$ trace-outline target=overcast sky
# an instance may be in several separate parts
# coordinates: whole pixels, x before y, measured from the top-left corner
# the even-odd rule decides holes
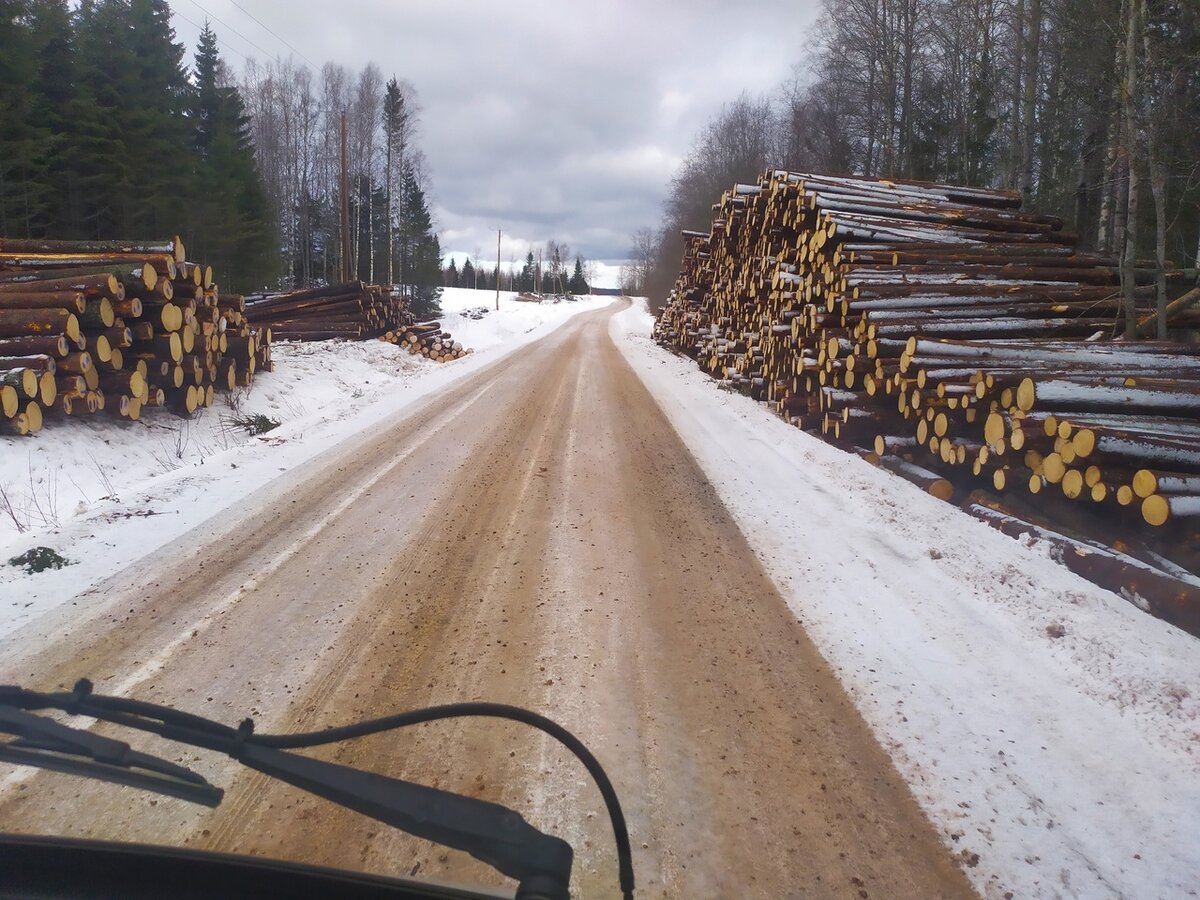
[[[421,144],[429,159],[433,208],[444,251],[495,260],[496,228],[506,233],[502,258],[522,257],[530,245],[556,238],[590,259],[617,264],[626,257],[632,230],[657,223],[667,184],[698,130],[727,102],[743,91],[772,93],[802,56],[819,0],[689,0],[595,0],[591,2],[528,0],[339,0],[334,4],[285,0],[171,0],[177,36],[193,51],[203,19],[210,19],[228,63],[240,71],[245,57],[292,56],[318,66],[329,59],[358,71],[368,61],[415,84],[423,107]]]

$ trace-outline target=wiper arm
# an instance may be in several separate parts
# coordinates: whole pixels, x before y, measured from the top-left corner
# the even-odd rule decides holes
[[[198,783],[216,794],[214,807],[221,792],[190,771],[133,751],[126,744],[67,727],[21,710],[57,709],[147,731],[167,739],[224,753],[248,766],[419,837],[466,852],[520,882],[517,897],[566,900],[574,851],[564,840],[539,832],[514,811],[493,803],[294,754],[283,749],[320,745],[437,719],[468,715],[498,716],[534,725],[563,742],[583,761],[599,785],[612,819],[617,845],[622,895],[632,898],[634,881],[628,834],[615,792],[598,762],[576,738],[551,721],[524,710],[489,704],[463,704],[407,713],[315,734],[286,736],[254,735],[251,719],[236,728],[155,704],[91,694],[91,683],[81,679],[72,693],[45,694],[0,685],[0,730],[11,731],[2,723],[10,721],[24,730],[12,732],[36,743],[37,750],[0,745],[0,759],[142,787],[201,803]],[[85,759],[59,756],[64,748]]]
[[[64,725],[47,718],[0,705],[0,732],[14,735],[17,739],[0,743],[0,760],[19,765],[32,766],[138,788],[215,808],[223,798],[223,791],[209,783],[197,773],[168,761],[133,750],[128,744]]]
[[[234,756],[243,764],[416,836],[466,852],[521,884],[517,897],[567,898],[574,851],[565,841],[534,829],[517,813],[501,805],[248,742]]]

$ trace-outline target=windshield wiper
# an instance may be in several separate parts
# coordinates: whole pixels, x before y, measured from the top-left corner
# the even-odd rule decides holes
[[[167,761],[134,751],[125,743],[66,726],[30,711],[55,709],[152,733],[167,739],[223,753],[259,771],[419,837],[468,853],[519,882],[517,898],[567,899],[573,855],[570,845],[529,825],[518,813],[498,804],[291,753],[286,750],[342,741],[429,721],[464,716],[489,716],[519,721],[548,732],[576,754],[594,777],[607,805],[617,844],[621,890],[626,899],[633,896],[634,883],[629,839],[616,793],[599,763],[575,737],[550,720],[519,708],[483,703],[457,704],[406,713],[321,732],[295,735],[256,735],[252,720],[246,719],[237,729],[164,706],[92,693],[91,683],[82,679],[70,693],[37,693],[17,687],[0,687],[0,732],[16,735],[16,740],[0,744],[0,760],[128,785],[211,806],[219,804],[223,792],[195,773]]]
[[[0,760],[19,765],[32,766],[139,788],[215,808],[223,798],[223,791],[211,785],[200,775],[170,762],[132,750],[128,744],[60,724],[47,718],[0,705],[0,732],[16,735],[18,740],[0,743]]]

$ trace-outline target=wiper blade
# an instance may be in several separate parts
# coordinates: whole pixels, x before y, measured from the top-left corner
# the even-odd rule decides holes
[[[145,701],[92,694],[92,684],[84,678],[71,693],[42,694],[13,686],[0,686],[0,713],[4,710],[64,729],[67,736],[48,728],[35,736],[48,763],[57,760],[47,741],[58,738],[73,747],[80,734],[91,740],[77,755],[89,757],[66,771],[103,778],[114,768],[125,777],[105,779],[128,784],[130,775],[153,777],[127,769],[128,745],[68,728],[30,714],[29,710],[56,709],[152,733],[166,739],[223,753],[251,767],[419,837],[465,851],[522,883],[517,896],[567,898],[573,850],[564,840],[540,832],[507,807],[401,780],[307,757],[286,751],[342,741],[441,719],[474,716],[506,718],[539,728],[566,746],[583,762],[605,798],[616,839],[621,894],[633,898],[634,878],[629,836],[615,791],[598,761],[577,738],[555,723],[527,710],[488,703],[465,703],[408,712],[311,734],[257,735],[249,718],[236,729],[211,720]],[[160,772],[160,780],[147,788],[157,791],[165,780],[172,789],[190,782],[175,773]],[[205,784],[198,775],[180,769]]]
[[[43,717],[0,705],[0,732],[15,735],[15,740],[0,743],[0,761],[36,767],[142,789],[215,808],[221,801],[224,791],[208,783],[200,774],[163,759],[134,750],[126,743],[67,726]]]

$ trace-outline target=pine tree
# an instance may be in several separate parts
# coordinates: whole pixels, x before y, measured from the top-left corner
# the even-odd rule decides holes
[[[443,281],[444,286],[456,289],[459,285],[459,272],[457,268],[455,260],[451,257],[448,265],[445,270]]]
[[[464,263],[461,270],[460,283],[465,288],[474,288],[476,285],[476,270],[469,257]]]

